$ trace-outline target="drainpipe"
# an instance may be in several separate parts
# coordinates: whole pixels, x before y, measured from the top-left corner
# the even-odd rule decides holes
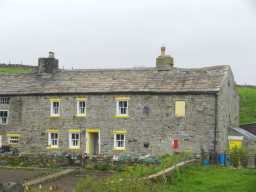
[[[218,117],[217,118],[218,112],[218,95],[216,92],[215,97],[215,120],[214,135],[214,142],[213,140],[214,144],[214,150],[213,148],[214,154],[216,154],[216,150],[217,140],[217,131]]]

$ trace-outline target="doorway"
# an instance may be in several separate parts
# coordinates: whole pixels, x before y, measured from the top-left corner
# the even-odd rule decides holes
[[[90,156],[94,156],[99,155],[100,151],[100,134],[99,129],[87,129],[86,132],[86,153]]]

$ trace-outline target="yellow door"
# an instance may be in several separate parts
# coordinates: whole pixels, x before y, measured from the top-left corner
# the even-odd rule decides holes
[[[98,155],[100,151],[100,136],[99,129],[87,129],[86,132],[86,153],[90,156],[94,155]]]

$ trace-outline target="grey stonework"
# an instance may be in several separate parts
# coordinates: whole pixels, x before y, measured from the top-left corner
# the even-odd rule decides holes
[[[156,154],[163,153],[171,153],[170,138],[178,138],[181,142],[181,150],[187,150],[195,152],[200,152],[201,147],[205,150],[213,149],[215,118],[215,95],[125,95],[130,97],[129,104],[129,119],[119,119],[113,118],[116,112],[116,102],[113,95],[89,95],[87,101],[87,113],[86,117],[76,117],[76,96],[60,96],[61,102],[61,117],[50,117],[50,105],[49,96],[22,96],[12,97],[10,101],[10,111],[9,124],[1,127],[2,132],[6,133],[11,132],[18,133],[21,135],[20,139],[19,150],[25,153],[45,153],[55,151],[52,149],[47,149],[48,141],[48,129],[52,128],[60,130],[60,152],[69,151],[68,146],[68,129],[81,129],[82,133],[81,150],[85,151],[85,130],[88,128],[100,128],[101,152],[104,154],[112,154],[113,144],[113,130],[127,130],[127,152],[144,153],[152,153]],[[175,117],[175,100],[182,100],[186,101],[186,115],[183,119]],[[144,147],[145,142],[149,142],[149,148]],[[147,113],[143,110],[146,106],[150,112]],[[221,146],[223,151],[225,149]]]
[[[132,153],[145,154],[149,153],[156,154],[172,153],[171,139],[179,139],[179,151],[191,151],[198,154],[202,148],[204,151],[215,150],[219,152],[225,151],[228,145],[227,138],[229,129],[239,125],[239,97],[235,89],[235,83],[230,66],[219,66],[197,69],[185,69],[175,68],[172,61],[163,62],[158,60],[161,66],[155,68],[120,70],[103,70],[51,71],[54,73],[37,73],[17,75],[6,75],[0,76],[0,96],[10,96],[10,106],[0,106],[0,109],[9,108],[9,125],[0,125],[0,135],[3,135],[3,144],[7,144],[7,133],[20,133],[20,142],[16,147],[23,153],[46,153],[73,152],[78,153],[85,152],[85,130],[91,128],[98,128],[100,132],[100,153],[106,155],[111,155],[116,153],[113,149],[113,130],[126,130],[126,153]],[[113,118],[116,114],[116,96],[124,96],[129,97],[129,118]],[[68,144],[68,129],[81,129],[81,150],[70,150]],[[48,149],[48,129],[59,129],[60,138],[59,149]],[[87,97],[86,117],[76,117],[76,99],[79,95]],[[50,99],[54,96],[60,98],[61,106],[61,117],[50,117]],[[186,101],[186,115],[182,118],[176,118],[175,113],[175,101]],[[158,58],[170,60],[171,56],[162,55]],[[166,63],[167,67],[161,67]]]

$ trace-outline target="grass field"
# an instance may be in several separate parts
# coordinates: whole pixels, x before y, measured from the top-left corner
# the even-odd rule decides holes
[[[238,88],[240,96],[240,124],[243,124],[256,122],[256,87],[252,87],[240,86]]]
[[[78,185],[75,192],[82,192],[86,189],[92,192],[99,192],[103,191],[108,192],[120,192],[118,191],[127,192],[255,192],[256,186],[256,170],[243,169],[225,168],[227,167],[208,166],[206,167],[198,165],[192,165],[177,171],[172,176],[167,178],[167,180],[164,184],[162,179],[157,182],[144,181],[138,178],[134,177],[127,178],[120,175],[118,177],[114,177],[108,178],[107,182],[103,183],[91,178],[91,179],[88,178]]]
[[[24,73],[28,73],[32,72],[32,68],[18,67],[0,67],[0,74],[15,74]]]
[[[177,172],[176,176],[172,180],[168,182],[167,187],[163,192],[255,192],[256,186],[256,170],[239,169],[235,169],[218,167],[208,167],[196,166],[188,167],[182,171]]]

